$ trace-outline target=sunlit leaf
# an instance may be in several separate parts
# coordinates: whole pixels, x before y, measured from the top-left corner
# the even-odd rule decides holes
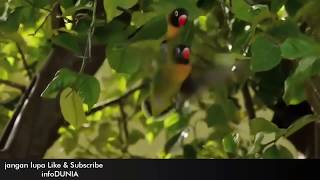
[[[229,153],[236,153],[237,147],[238,147],[238,143],[239,143],[237,139],[240,136],[236,135],[233,135],[231,134],[223,138],[222,142],[223,144],[224,150]]]
[[[262,118],[257,118],[250,121],[250,129],[252,134],[256,134],[260,132],[265,132],[269,133],[273,132],[278,133],[280,132],[280,130],[276,125],[269,121]]]
[[[62,69],[56,72],[54,79],[48,84],[48,85],[41,95],[43,97],[49,98],[53,98],[57,96],[58,92],[68,87],[72,86],[72,85],[76,80],[77,78],[76,73],[71,71],[67,69]]]
[[[89,75],[83,74],[81,74],[77,76],[77,78],[74,87],[77,91],[80,97],[82,98],[83,102],[87,104],[89,109],[98,101],[100,93],[100,86],[99,81],[94,77]]]
[[[86,117],[82,107],[83,102],[82,101],[79,95],[74,90],[70,88],[67,88],[61,93],[60,98],[60,108],[63,116],[65,120],[69,122],[70,124],[76,128],[78,128],[82,126],[86,121]]]
[[[70,87],[74,88],[82,99],[83,102],[87,104],[89,109],[97,102],[100,94],[100,85],[98,81],[95,77],[89,75],[83,74],[79,74],[70,70],[66,69],[60,69],[56,74],[54,78],[48,85],[41,95],[42,97],[51,98],[55,98],[59,92],[68,87]]]
[[[112,20],[115,17],[121,14],[123,12],[116,8],[118,7],[122,7],[121,8],[127,9],[131,7],[137,3],[137,0],[123,0],[119,1],[109,0],[105,0],[103,1],[104,5],[104,8],[107,15],[107,20],[108,22]]]

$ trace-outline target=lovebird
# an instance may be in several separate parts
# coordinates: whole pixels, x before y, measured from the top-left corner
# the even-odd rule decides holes
[[[182,84],[190,74],[192,69],[192,65],[190,59],[191,50],[189,46],[182,44],[177,44],[173,43],[163,42],[161,45],[162,53],[164,54],[163,58],[163,62],[160,66],[153,79],[150,85],[150,92],[149,96],[143,103],[143,109],[145,109],[147,116],[158,117],[163,116],[175,107],[175,99],[180,90]]]

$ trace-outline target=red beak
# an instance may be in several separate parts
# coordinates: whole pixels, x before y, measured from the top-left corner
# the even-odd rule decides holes
[[[180,27],[185,25],[187,22],[187,16],[185,15],[181,15],[179,18],[179,25]]]
[[[190,49],[189,48],[185,48],[182,53],[183,58],[187,60],[190,58]]]

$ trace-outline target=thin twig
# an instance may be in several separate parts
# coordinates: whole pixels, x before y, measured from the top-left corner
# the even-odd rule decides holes
[[[29,68],[27,62],[26,58],[20,45],[16,42],[16,46],[20,55],[21,55],[21,57],[23,64],[24,67],[27,72],[27,74],[30,80],[32,79],[32,73]]]
[[[119,140],[121,144],[124,144],[124,141],[122,136],[123,132],[122,126],[122,122],[121,118],[118,118],[117,120],[118,124],[119,134]]]
[[[4,84],[11,87],[18,89],[22,92],[24,92],[26,89],[27,88],[23,85],[10,81],[2,79],[0,79],[0,84]]]
[[[124,109],[124,105],[122,101],[121,102],[120,100],[119,105],[121,116],[121,120],[124,132],[125,141],[125,145],[124,149],[125,153],[127,150],[129,139],[129,135],[128,126],[127,117],[128,117]]]
[[[92,109],[88,112],[87,111],[86,115],[90,115],[98,111],[102,110],[107,107],[119,104],[119,102],[127,98],[131,95],[145,86],[145,84],[142,84],[140,85],[135,88],[131,90],[130,90],[123,95],[113,100],[105,102],[98,106]]]
[[[53,9],[59,4],[61,0],[57,0],[52,6],[52,7],[51,11],[50,9],[42,8],[43,9],[47,11],[48,11],[48,13],[45,17],[45,18],[39,26],[35,31],[35,32],[29,35],[34,36],[37,34],[37,33],[44,25],[47,21],[49,17],[53,14],[54,10]],[[31,3],[31,5],[33,5],[30,1],[29,4]]]
[[[97,0],[94,0],[92,10],[92,20],[89,29],[88,33],[87,44],[85,49],[84,58],[83,56],[81,67],[79,72],[82,73],[84,71],[86,64],[88,60],[91,60],[92,54],[91,52],[92,48],[92,39],[95,29],[96,12],[97,6]],[[89,56],[86,56],[87,55]]]
[[[254,119],[256,117],[255,114],[254,106],[252,100],[249,90],[248,86],[248,82],[245,82],[242,88],[242,92],[244,100],[245,107],[248,114],[248,116],[250,119]]]
[[[53,10],[43,7],[34,7],[33,3],[28,0],[25,1],[34,8],[35,8],[46,11],[47,12],[52,13],[53,11]],[[77,21],[73,20],[72,20],[66,17],[62,16],[56,16],[56,18],[62,18],[68,23],[72,23]]]
[[[34,32],[35,33],[30,34],[31,36],[35,36],[38,32],[44,25],[52,13],[54,11],[50,11],[45,17],[45,18],[39,26]]]

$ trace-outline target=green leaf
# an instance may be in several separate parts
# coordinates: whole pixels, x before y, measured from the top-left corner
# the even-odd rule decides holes
[[[132,130],[134,131],[130,132],[128,142],[130,144],[134,144],[139,140],[144,138],[145,137],[143,133],[141,131],[137,130]]]
[[[259,36],[252,45],[251,48],[252,54],[251,65],[251,69],[255,72],[265,71],[269,70],[273,68],[279,64],[281,60],[281,52],[279,47],[269,40],[261,36]]]
[[[77,78],[76,82],[74,86],[77,91],[79,95],[82,99],[85,104],[87,104],[89,109],[91,109],[94,104],[98,101],[100,93],[100,84],[98,80],[94,77],[89,75],[83,74],[79,74]]]
[[[84,102],[86,104],[87,104],[89,109],[97,102],[100,94],[100,85],[98,81],[95,77],[89,75],[83,74],[79,74],[75,72],[71,71],[67,69],[60,69],[56,74],[54,78],[48,85],[44,91],[42,92],[41,97],[51,98],[55,98],[59,92],[68,87],[71,87],[75,89]]]
[[[174,114],[170,114],[170,116],[166,118],[163,122],[164,124],[164,128],[169,128],[173,126],[174,125],[179,122],[179,115],[176,113],[172,113]]]
[[[290,140],[289,140],[286,138],[282,137],[280,138],[276,141],[277,146],[278,145],[280,145],[284,147],[292,154],[293,158],[297,158],[298,156],[298,152],[297,150]]]
[[[82,124],[86,122],[86,117],[83,108],[82,104],[83,104],[81,99],[79,95],[74,90],[70,88],[65,88],[67,89],[63,90],[60,96],[60,106],[62,114],[65,120],[68,122],[77,129],[82,126]]]
[[[255,5],[254,8],[248,4],[245,0],[232,0],[232,5],[231,10],[235,15],[238,19],[255,24],[256,24],[262,20],[270,16],[270,13],[268,7],[263,5]]]
[[[294,157],[288,149],[280,145],[274,145],[272,146],[267,148],[264,152],[262,156],[265,159],[293,159]]]
[[[68,154],[74,150],[77,146],[78,145],[79,137],[76,130],[72,128],[67,127],[65,128],[63,127],[59,129],[59,133],[61,136],[61,140],[60,142],[63,147],[63,150]]]
[[[127,9],[131,7],[137,3],[137,0],[105,0],[103,1],[105,12],[106,12],[107,22],[109,22],[115,17],[121,14],[123,12],[119,10],[118,11],[117,7],[121,7],[122,8]]]
[[[54,79],[50,82],[44,91],[42,92],[41,97],[50,98],[55,98],[60,91],[68,87],[71,87],[76,80],[77,78],[76,73],[67,69],[60,69],[55,75]]]
[[[151,19],[140,28],[137,31],[130,39],[131,42],[134,42],[144,40],[156,40],[164,36],[167,30],[167,21],[166,16],[160,16],[162,15],[158,16],[157,16]]]
[[[232,0],[232,6],[231,10],[239,20],[240,18],[241,20],[250,22],[253,18],[251,11],[252,11],[251,7],[250,5],[245,2],[247,1],[241,0]]]
[[[183,0],[173,0],[175,1],[169,0],[162,0],[158,1],[154,1],[154,2],[151,6],[153,10],[159,14],[165,14],[166,16],[170,13],[171,13],[173,9],[178,8],[183,8],[187,10],[188,12],[189,19],[194,19],[200,15],[201,15],[201,11],[197,6],[198,0],[187,0],[189,1]]]
[[[211,127],[217,125],[223,125],[228,123],[225,116],[223,108],[219,105],[218,104],[214,104],[208,109],[207,113],[208,113],[207,117],[207,121],[208,127]]]
[[[157,13],[153,12],[155,11],[150,12],[139,11],[132,13],[132,24],[133,22],[135,26],[140,27],[142,26],[156,16],[157,16]]]
[[[226,152],[230,153],[235,154],[237,150],[238,144],[239,143],[238,140],[239,135],[236,134],[236,135],[229,134],[229,135],[223,138],[222,142],[225,152]]]
[[[128,36],[134,32],[136,30],[134,26],[128,26],[129,24],[120,20],[115,19],[106,25],[101,27],[97,27],[95,30],[95,34],[96,38],[97,41],[108,45],[109,46],[115,46],[120,44],[124,44],[128,39]]]
[[[12,13],[8,15],[7,19],[5,20],[0,19],[0,31],[3,32],[9,33],[16,32],[18,29],[20,24],[23,17],[25,8],[23,7],[17,7],[19,8],[15,8],[15,9]]]
[[[127,46],[123,47],[109,47],[112,49],[108,49],[108,62],[111,68],[115,70],[115,71],[119,73],[132,74],[136,72],[139,68],[141,63],[141,51],[137,48],[130,46]]]
[[[271,36],[276,39],[278,39],[282,42],[286,40],[289,37],[294,37],[294,38],[300,35],[301,35],[299,28],[294,20],[293,20],[289,18],[284,21],[280,21],[278,22],[272,23],[271,27],[268,28],[267,33]],[[277,1],[279,0],[275,0]]]
[[[299,61],[299,62],[298,66],[293,74],[290,77],[289,76],[285,82],[285,91],[283,97],[284,101],[288,104],[289,104],[293,105],[298,104],[304,100],[305,100],[305,84],[309,78],[319,73],[320,67],[320,60],[317,59],[313,57],[309,57],[311,58],[305,58]]]
[[[84,5],[74,6],[72,6],[64,10],[63,15],[64,16],[71,16],[75,14],[77,12],[83,10],[91,10],[92,8],[91,6],[87,6],[85,3]]]
[[[73,0],[64,0],[62,1],[61,2],[61,6],[65,9],[69,8],[74,6]],[[38,2],[38,0],[33,0],[36,1]]]
[[[262,118],[255,118],[257,119],[253,119],[250,123],[250,132],[252,135],[256,135],[261,134],[261,136],[263,136],[261,140],[258,140],[261,142],[258,144],[266,144],[273,141],[277,138],[283,135],[284,131],[283,133],[284,130],[279,128],[274,124],[270,121],[266,120]]]
[[[31,0],[32,2],[32,4],[34,7],[41,8],[51,4],[51,2],[50,4],[51,0],[40,0],[42,1],[36,0]],[[63,0],[66,1],[71,1],[69,0]]]
[[[298,131],[302,128],[308,124],[316,121],[319,120],[319,116],[311,115],[307,115],[300,118],[297,120],[292,124],[288,127],[284,135],[286,137],[288,137]]]
[[[271,132],[279,133],[280,131],[280,129],[274,124],[270,121],[266,120],[262,118],[256,118],[251,121],[250,122],[250,126],[251,134],[256,134],[260,132],[273,133]]]
[[[309,38],[304,36],[299,36],[301,37],[291,37],[286,40],[281,46],[281,55],[286,58],[291,59],[295,59],[302,58],[310,56],[319,56],[320,54],[319,52],[320,48],[319,44],[317,43],[313,40]]]
[[[59,33],[59,35],[53,37],[52,40],[53,43],[64,48],[73,52],[79,55],[82,55],[82,52],[80,47],[78,43],[78,38],[75,36],[71,34],[67,33]]]

